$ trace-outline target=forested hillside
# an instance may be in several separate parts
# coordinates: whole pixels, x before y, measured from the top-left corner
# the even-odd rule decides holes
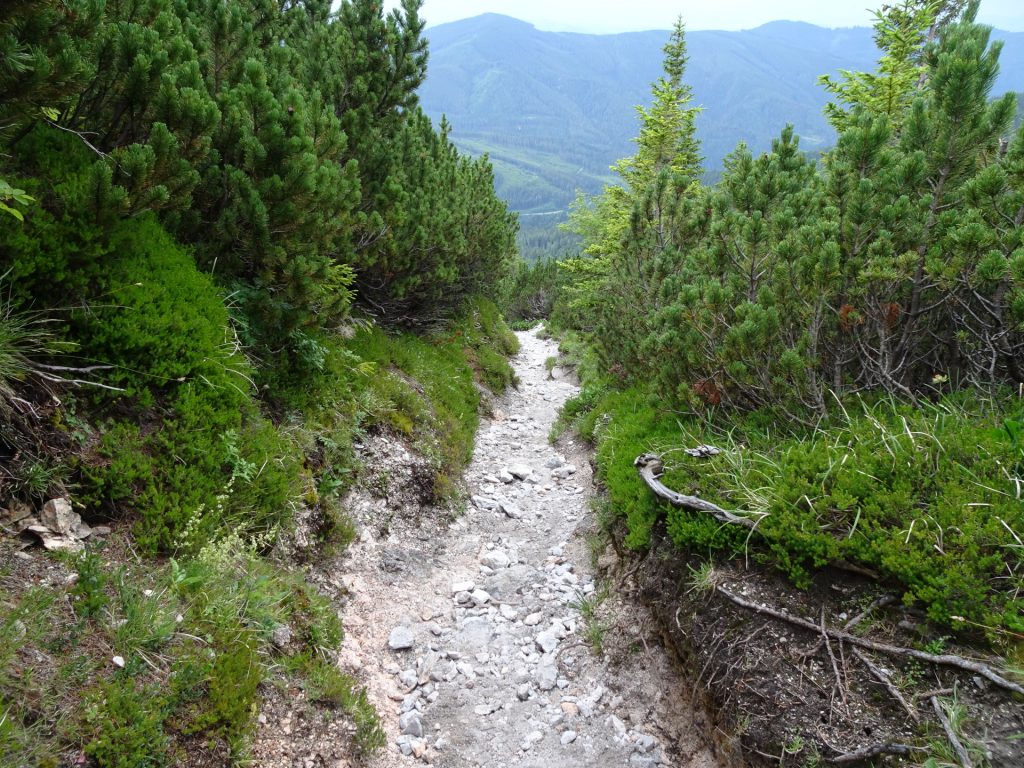
[[[1003,656],[1001,688],[1019,692],[1022,631],[1024,420],[1024,131],[1014,125],[1017,96],[996,90],[1003,47],[989,28],[973,23],[978,3],[908,3],[882,8],[877,26],[878,67],[828,79],[828,119],[839,135],[836,145],[815,163],[790,125],[760,154],[741,144],[722,163],[720,182],[707,186],[698,105],[689,64],[698,60],[679,25],[664,50],[663,72],[640,115],[636,152],[615,165],[616,183],[577,203],[570,222],[586,244],[581,257],[523,272],[514,309],[524,315],[545,302],[585,385],[563,417],[597,447],[597,466],[609,494],[606,529],[628,549],[654,554],[635,567],[669,574],[644,588],[698,668],[711,696],[745,722],[730,721],[750,750],[783,755],[782,764],[809,765],[866,747],[915,739],[914,684],[899,662],[887,705],[824,659],[819,676],[807,663],[823,646],[799,654],[801,681],[746,698],[735,688],[745,680],[784,677],[799,656],[779,650],[798,615],[829,642],[825,622],[842,622],[882,594],[919,612],[909,636],[896,629],[899,613],[873,621],[868,637],[915,648],[975,647]],[[938,670],[929,686],[953,689],[963,740],[1001,765],[1019,764],[1019,717],[1002,720],[991,700],[972,695]],[[949,743],[880,750],[943,761]],[[801,679],[806,671],[819,690],[843,696],[845,709],[823,701]],[[745,624],[718,619],[739,607],[750,618]],[[774,572],[802,591],[775,589]],[[760,628],[781,620],[781,640]],[[857,579],[847,589],[839,572]]]
[[[456,125],[452,137],[459,147],[475,155],[488,153],[495,168],[498,193],[514,210],[534,214],[560,210],[562,216],[535,215],[523,219],[523,250],[529,257],[560,251],[555,232],[578,188],[592,195],[613,179],[608,167],[632,151],[636,105],[649,103],[648,84],[657,77],[660,65],[658,51],[666,31],[597,35],[546,32],[512,18],[489,14],[428,29],[433,55],[431,71],[421,91],[424,110],[437,122],[444,114]],[[708,181],[716,180],[723,160],[742,140],[756,153],[764,151],[787,123],[793,125],[805,152],[817,153],[833,145],[836,133],[822,115],[829,96],[817,83],[820,74],[834,75],[841,70],[866,71],[873,67],[876,53],[870,28],[826,29],[796,22],[776,22],[738,32],[698,30],[687,33],[691,59],[688,77],[694,92],[694,103],[704,109],[696,125]],[[996,92],[1024,89],[1024,34],[996,31],[995,38],[1005,41]]]
[[[339,499],[360,473],[354,445],[367,433],[387,429],[424,451],[430,466],[423,493],[443,504],[459,497],[458,475],[470,456],[483,384],[498,391],[513,378],[505,357],[515,346],[492,304],[479,298],[514,263],[516,220],[495,194],[490,164],[462,155],[417,105],[429,58],[416,0],[385,17],[374,0],[275,2],[268,0],[19,0],[0,4],[0,499],[4,557],[0,566],[0,764],[152,766],[231,763],[247,753],[261,682],[273,674],[301,687],[308,705],[347,713],[352,754],[378,748],[384,735],[359,686],[331,663],[342,634],[334,609],[289,563],[342,549],[354,532]],[[57,562],[20,550],[34,542],[67,554]]]

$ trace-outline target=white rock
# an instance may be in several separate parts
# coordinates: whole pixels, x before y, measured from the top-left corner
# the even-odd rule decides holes
[[[500,550],[495,550],[486,553],[481,559],[482,564],[494,570],[499,570],[507,567],[511,564],[511,560],[506,553]]]
[[[558,639],[552,631],[548,630],[537,635],[535,639],[535,643],[538,649],[543,653],[551,653],[558,645]]]
[[[533,474],[533,469],[528,465],[520,463],[519,464],[515,464],[507,468],[507,471],[516,478],[520,480],[525,480]]]
[[[388,645],[393,650],[407,650],[412,648],[415,643],[415,638],[412,632],[409,628],[402,626],[394,628],[389,636]]]
[[[566,730],[568,731],[563,732],[561,736],[560,741],[563,746],[570,744],[575,741],[577,737],[577,732],[570,730]]]
[[[541,612],[538,612],[527,615],[523,622],[526,626],[535,626],[539,624],[542,620],[543,616]]]
[[[534,677],[538,687],[543,691],[549,691],[553,689],[557,683],[558,673],[557,668],[553,662],[543,662],[537,667]]]

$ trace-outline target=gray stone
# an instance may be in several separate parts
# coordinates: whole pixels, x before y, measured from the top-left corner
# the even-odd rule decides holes
[[[493,499],[476,495],[471,497],[472,504],[479,510],[487,512],[496,512],[501,511],[501,506],[499,502]]]
[[[611,727],[617,738],[624,739],[627,733],[627,728],[621,719],[614,715],[610,715],[605,721],[607,726]]]
[[[283,625],[275,628],[271,634],[271,641],[277,648],[284,648],[291,642],[292,636],[292,631],[289,625]]]
[[[515,479],[512,474],[507,471],[503,469],[498,476],[499,481],[505,484],[511,484]]]
[[[531,686],[527,683],[525,683],[517,687],[517,698],[521,701],[527,701],[530,697],[532,690]]]
[[[522,463],[518,463],[507,468],[507,471],[516,478],[520,480],[525,480],[533,474],[533,469],[528,465]]]
[[[406,692],[410,691],[417,687],[418,683],[418,678],[416,672],[411,669],[403,670],[399,675],[399,681]]]
[[[462,622],[462,640],[465,645],[483,650],[487,648],[494,633],[488,621],[483,616],[474,616]]]
[[[543,691],[549,691],[553,689],[557,683],[558,673],[556,665],[550,661],[543,661],[537,668],[535,672],[534,678],[539,689]]]
[[[576,473],[577,469],[573,464],[566,464],[568,465],[561,466],[551,471],[552,476],[559,479],[567,479]]]
[[[471,598],[474,605],[478,607],[485,605],[491,601],[491,595],[483,589],[476,589],[471,594]]]
[[[411,736],[417,738],[422,738],[424,732],[424,728],[419,711],[412,710],[400,716],[399,721],[399,727],[402,734]]]
[[[563,732],[561,736],[560,741],[563,746],[570,744],[576,740],[577,736],[577,732],[572,730],[568,730]]]
[[[656,768],[660,763],[656,756],[642,754],[634,751],[630,756],[628,765],[632,768]]]
[[[398,626],[393,629],[389,636],[388,645],[393,650],[407,650],[412,648],[415,643],[415,638],[413,633],[409,628],[402,626]]]
[[[555,469],[562,466],[565,463],[563,458],[559,456],[554,456],[545,461],[545,467],[549,469]]]
[[[636,742],[636,746],[639,751],[646,754],[652,751],[657,745],[657,740],[653,736],[645,734],[641,736]]]
[[[540,730],[536,730],[529,733],[525,738],[520,747],[525,751],[529,751],[536,744],[543,740],[544,735]]]
[[[54,533],[63,536],[71,536],[75,527],[81,524],[81,517],[73,511],[70,501],[65,498],[57,498],[46,502],[42,508],[40,515],[40,522]]]
[[[553,651],[557,648],[559,641],[552,629],[538,634],[535,639],[535,643],[538,649],[543,653],[547,654]]]
[[[522,511],[517,507],[504,501],[501,505],[502,512],[510,519],[521,519],[523,515]]]
[[[538,612],[530,614],[522,621],[527,626],[534,626],[538,625],[542,621],[543,617],[542,613]]]
[[[480,560],[482,564],[496,571],[502,569],[507,568],[511,563],[509,556],[504,552],[500,550],[494,550],[486,553],[482,556]]]

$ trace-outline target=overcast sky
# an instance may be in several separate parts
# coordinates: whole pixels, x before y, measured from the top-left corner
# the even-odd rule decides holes
[[[598,33],[606,33],[669,28],[680,14],[689,29],[748,29],[773,20],[798,20],[829,27],[866,26],[871,25],[872,15],[867,8],[881,6],[881,0],[661,0],[641,0],[602,2],[590,0],[425,0],[421,15],[432,26],[489,12],[500,13],[527,21],[544,30]],[[1008,31],[1024,31],[1024,2],[1020,0],[982,0],[979,20]],[[384,0],[386,8],[398,7],[398,0]]]

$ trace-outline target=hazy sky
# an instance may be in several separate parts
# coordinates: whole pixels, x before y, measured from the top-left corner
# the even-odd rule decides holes
[[[778,19],[805,21],[828,27],[869,26],[873,15],[865,8],[881,6],[881,0],[650,0],[602,2],[591,0],[456,0],[425,0],[421,14],[430,26],[490,12],[500,13],[527,21],[544,30],[604,33],[669,28],[677,16],[682,15],[688,29],[747,29]],[[982,0],[979,20],[1008,31],[1024,31],[1024,3],[1020,0]],[[398,7],[398,0],[384,0],[385,8]]]

